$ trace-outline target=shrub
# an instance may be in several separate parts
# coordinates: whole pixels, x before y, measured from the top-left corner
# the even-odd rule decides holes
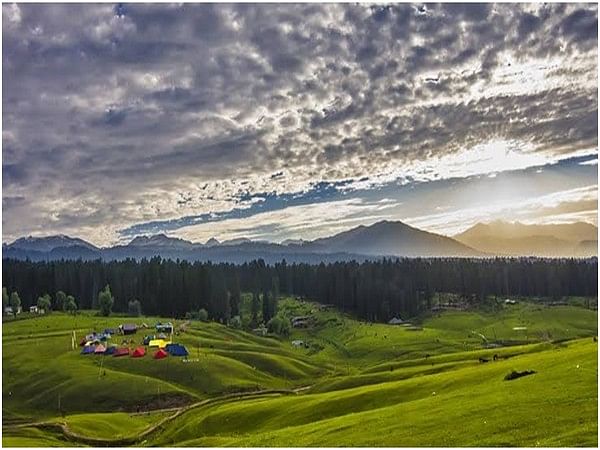
[[[207,321],[208,319],[208,311],[207,313],[206,309],[203,308],[198,311],[198,316],[197,314],[198,320],[204,321]]]
[[[291,328],[289,320],[286,319],[280,316],[274,316],[267,324],[268,331],[282,336],[289,336]]]
[[[237,316],[232,317],[229,322],[229,326],[236,329],[241,329],[242,327],[242,323],[241,319],[239,315],[235,315]]]
[[[114,298],[111,293],[109,285],[106,285],[104,289],[100,292],[98,297],[98,301],[100,308],[100,314],[103,316],[109,316],[112,311],[112,307],[114,303]]]

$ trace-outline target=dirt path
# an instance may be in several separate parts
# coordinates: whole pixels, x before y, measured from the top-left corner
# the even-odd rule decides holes
[[[146,429],[137,435],[114,439],[97,438],[85,436],[72,431],[65,422],[28,422],[3,426],[3,428],[26,428],[31,427],[52,430],[61,432],[67,441],[100,447],[119,447],[130,446],[141,442],[160,429],[183,414],[194,409],[216,403],[228,401],[234,399],[246,399],[259,398],[274,395],[295,395],[310,388],[312,386],[304,386],[293,389],[270,389],[255,391],[225,394],[218,397],[203,400],[189,405],[178,408],[170,408],[159,410],[153,410],[152,413],[163,412],[175,412],[171,415],[164,418],[154,425]],[[143,413],[134,413],[131,415],[137,415],[148,414],[148,412]]]

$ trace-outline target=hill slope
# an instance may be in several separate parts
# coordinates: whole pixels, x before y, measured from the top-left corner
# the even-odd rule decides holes
[[[361,322],[334,310],[321,310],[316,303],[286,299],[279,302],[282,315],[312,315],[315,324],[309,329],[293,329],[290,338],[259,337],[215,323],[192,322],[177,338],[191,351],[188,361],[173,357],[155,361],[150,355],[140,359],[83,356],[69,347],[72,329],[79,335],[126,321],[153,323],[160,318],[104,318],[83,314],[75,317],[59,314],[3,323],[3,445],[186,446],[513,446],[597,446],[597,343],[590,338],[597,333],[597,312],[577,307],[547,307],[529,302],[505,307],[498,311],[455,311],[422,318],[420,329]],[[504,340],[520,339],[523,344],[487,349],[478,333]],[[503,378],[512,371],[535,370],[533,375],[506,382]],[[308,343],[308,348],[292,346],[293,339]],[[515,326],[528,326],[528,340]],[[550,342],[548,336],[554,339],[586,338],[564,342]]]

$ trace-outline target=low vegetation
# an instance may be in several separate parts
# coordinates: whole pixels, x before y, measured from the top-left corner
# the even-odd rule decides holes
[[[22,320],[6,319],[3,325],[3,446],[110,445],[181,446],[597,446],[597,321],[597,312],[577,306],[547,306],[526,301],[499,307],[493,312],[481,309],[427,313],[411,318],[410,326],[365,322],[321,304],[293,298],[281,298],[266,337],[231,325],[192,319],[175,321],[175,340],[187,346],[189,357],[154,360],[151,352],[143,358],[80,355],[80,347],[72,348],[71,336],[74,330],[78,339],[93,330],[116,327],[123,322],[149,325],[172,318],[100,316],[94,311],[80,311],[76,316],[56,311],[50,315],[31,315]],[[288,327],[289,336],[276,330],[275,322],[289,323],[296,317],[306,317],[307,327]],[[252,293],[240,297],[240,319],[253,314]],[[143,329],[133,336],[113,336],[115,343],[132,338],[137,346],[145,333]],[[505,381],[507,374],[530,374]],[[263,310],[258,308],[256,321],[262,321]]]

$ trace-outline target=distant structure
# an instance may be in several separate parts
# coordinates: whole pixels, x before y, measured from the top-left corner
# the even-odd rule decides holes
[[[308,328],[310,324],[309,322],[310,318],[309,316],[297,316],[292,318],[291,323],[292,323],[292,327],[297,328]]]
[[[262,336],[266,336],[268,332],[267,328],[263,325],[261,326],[259,326],[259,327],[252,330],[255,335]]]
[[[4,308],[4,311],[5,315],[13,315],[13,310],[11,306],[8,306]],[[22,309],[20,305],[17,309],[16,314],[20,314],[22,311]]]
[[[137,325],[135,324],[124,324],[119,326],[119,328],[124,335],[128,335],[135,334],[137,331]]]
[[[165,323],[158,322],[155,327],[157,332],[157,333],[161,333],[170,334],[173,332],[173,325],[171,322]]]
[[[388,321],[388,324],[395,325],[400,325],[404,323],[405,323],[402,319],[397,317],[393,317],[392,319]]]

